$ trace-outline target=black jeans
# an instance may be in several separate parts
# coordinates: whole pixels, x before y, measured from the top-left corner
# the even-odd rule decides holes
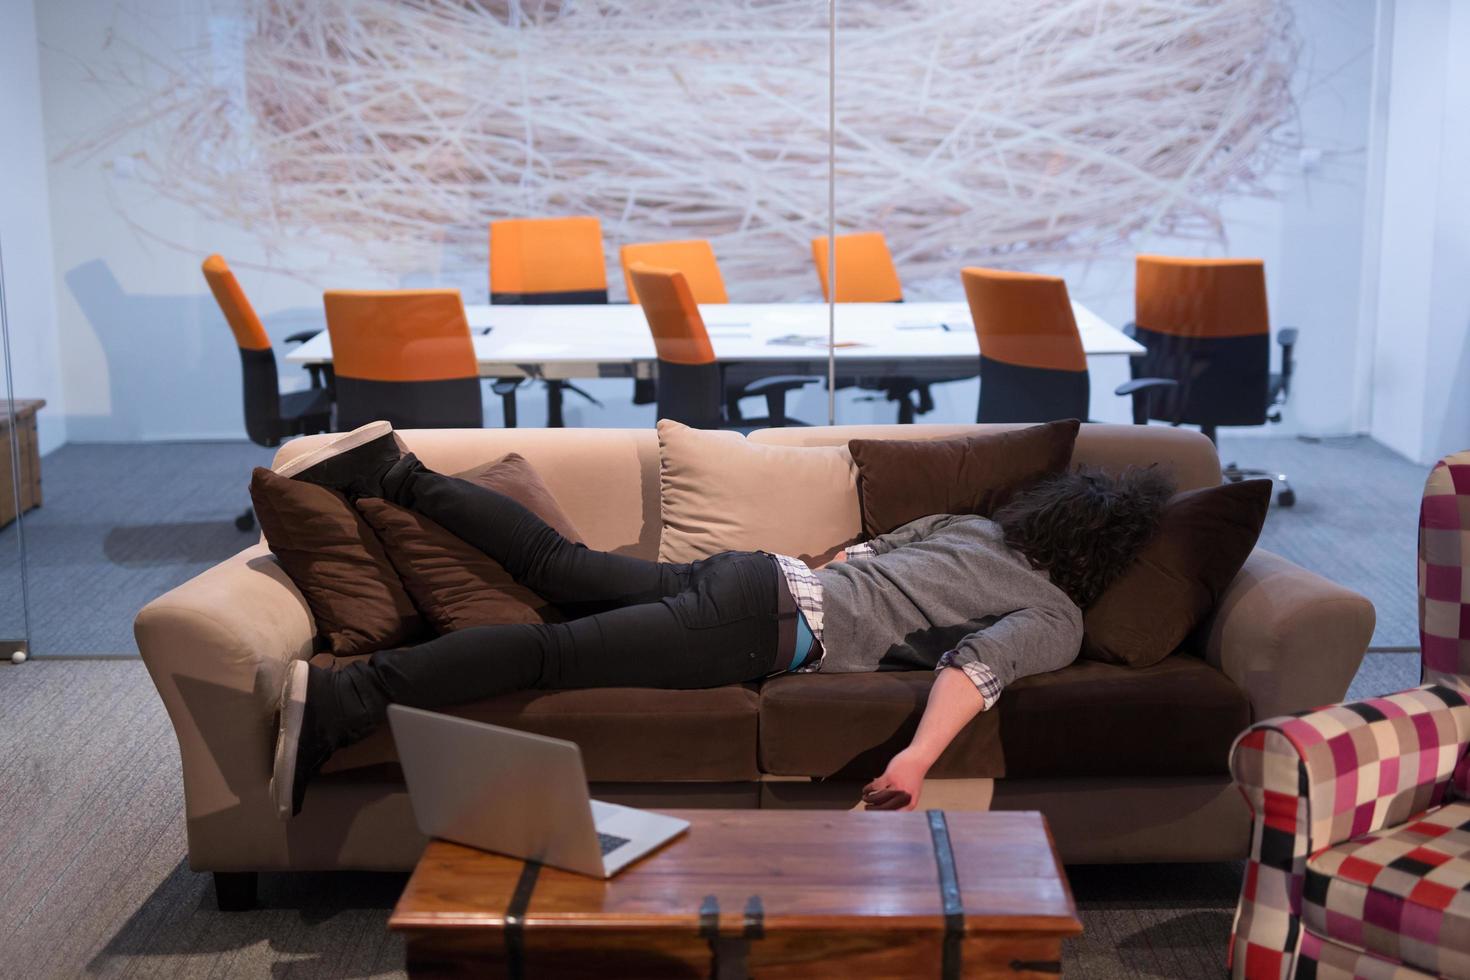
[[[381,652],[344,668],[332,678],[341,713],[339,733],[351,741],[383,721],[389,702],[434,709],[518,690],[634,686],[668,688],[704,688],[758,679],[770,673],[777,659],[779,570],[771,556],[756,552],[728,552],[688,564],[662,563],[597,551],[569,541],[514,499],[416,465],[394,494],[394,501],[427,517],[502,564],[515,580],[558,606],[570,619],[566,623],[481,626],[449,633],[415,647]]]

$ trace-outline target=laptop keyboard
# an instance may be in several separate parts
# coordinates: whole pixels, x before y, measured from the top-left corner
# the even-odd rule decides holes
[[[609,834],[599,832],[597,834],[600,846],[601,855],[605,856],[614,850],[629,842],[629,839]]]

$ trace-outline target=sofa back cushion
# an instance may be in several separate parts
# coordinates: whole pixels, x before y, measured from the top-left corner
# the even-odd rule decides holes
[[[399,433],[406,444],[431,468],[446,473],[462,472],[514,452],[526,457],[589,547],[647,558],[659,556],[661,483],[658,434],[652,429],[566,429],[492,429],[410,430]],[[1181,490],[1220,483],[1219,461],[1212,444],[1197,432],[1161,426],[1082,425],[1072,461],[1109,470],[1161,462],[1172,468]],[[925,424],[779,428],[756,431],[745,442],[755,446],[823,446],[836,448],[849,459],[846,447],[850,439],[926,439],[1010,430],[1024,425]],[[825,534],[801,534],[809,543],[802,553],[818,556],[862,537],[855,478],[822,521],[832,524]],[[291,440],[277,452],[276,465],[319,446],[335,436],[319,435]],[[799,539],[791,547],[803,548]]]
[[[1085,423],[1080,426],[1071,463],[1116,473],[1130,466],[1145,466],[1157,463],[1168,467],[1181,491],[1220,484],[1221,469],[1214,445],[1197,431],[1156,425],[1149,426]],[[1006,431],[1029,427],[1025,424],[933,424],[788,427],[758,430],[747,437],[750,443],[796,447],[847,445],[851,439],[936,439]]]
[[[382,499],[366,498],[356,501],[356,507],[377,534],[415,606],[438,634],[481,625],[556,622],[562,619],[555,606],[516,582],[501,564],[422,515]],[[582,539],[530,464],[520,454],[510,453],[502,459],[456,475],[479,486],[510,496],[575,543]]]
[[[658,554],[659,516],[659,474],[658,439],[653,429],[564,429],[477,429],[406,430],[399,433],[406,446],[430,468],[443,473],[460,473],[502,458],[509,453],[519,454],[532,466],[556,502],[589,547],[652,559]],[[287,443],[277,452],[276,465],[323,444],[336,436],[306,436]]]
[[[737,432],[701,430],[668,420],[659,421],[662,540],[659,556],[664,561],[687,562],[728,550],[761,550],[800,557],[812,564],[824,564],[842,547],[858,538],[861,532],[854,463],[845,445],[808,448],[760,445]]]

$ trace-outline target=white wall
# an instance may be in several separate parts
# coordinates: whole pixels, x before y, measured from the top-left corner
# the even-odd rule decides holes
[[[1448,452],[1470,448],[1470,238],[1470,63],[1470,5],[1446,0],[1414,0],[1394,4],[1387,118],[1383,126],[1384,154],[1382,234],[1376,252],[1377,296],[1373,358],[1371,432],[1374,438],[1410,458],[1425,464]]]
[[[6,306],[10,331],[11,366],[16,398],[44,398],[49,404],[38,416],[41,451],[47,452],[66,441],[66,405],[63,391],[57,331],[51,226],[48,211],[48,172],[45,149],[36,21],[29,0],[0,0],[0,247],[3,251]]]

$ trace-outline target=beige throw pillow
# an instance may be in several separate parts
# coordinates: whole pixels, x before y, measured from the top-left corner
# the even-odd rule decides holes
[[[856,468],[847,447],[793,447],[752,443],[738,432],[699,430],[666,419],[658,422],[660,453],[661,526],[660,561],[688,562],[729,550],[759,550],[799,557],[815,567],[825,563],[840,549],[860,539],[862,529],[856,484]]]

